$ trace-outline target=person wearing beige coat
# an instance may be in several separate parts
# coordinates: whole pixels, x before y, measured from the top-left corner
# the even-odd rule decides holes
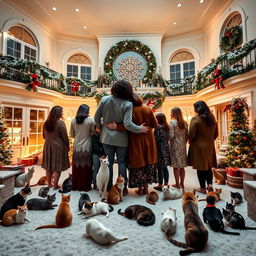
[[[197,169],[197,173],[199,181],[200,186],[197,190],[202,193],[206,193],[206,182],[209,188],[212,184],[212,173],[211,168],[217,166],[216,154],[215,149],[214,142],[218,135],[218,130],[217,123],[214,116],[210,111],[206,103],[202,101],[199,101],[194,104],[195,113],[196,112],[198,116],[193,117],[190,124],[189,131],[189,141],[190,145],[188,154],[188,158],[189,164],[195,169]]]

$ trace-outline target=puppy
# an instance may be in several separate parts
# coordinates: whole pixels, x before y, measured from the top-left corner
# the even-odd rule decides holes
[[[114,243],[122,241],[129,239],[125,237],[123,238],[117,238],[110,229],[107,228],[101,223],[97,220],[95,219],[91,219],[86,222],[86,229],[85,236],[86,238],[90,238],[90,237],[97,243],[101,245],[111,244]]]

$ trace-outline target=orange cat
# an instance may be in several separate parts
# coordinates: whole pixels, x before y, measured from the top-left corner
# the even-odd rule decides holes
[[[26,218],[28,209],[26,205],[22,206],[18,206],[17,208],[19,209],[13,209],[6,211],[2,219],[2,225],[5,226],[9,226],[17,224],[23,224],[27,221],[28,222],[30,221]]]
[[[224,185],[226,184],[225,179],[225,177],[214,168],[212,168],[212,172],[215,179],[215,183],[217,183],[219,185]]]
[[[159,198],[158,194],[154,191],[150,192],[149,194],[147,194],[146,198],[146,202],[150,204],[154,204],[155,206],[155,202],[157,202]]]
[[[209,196],[215,197],[216,200],[214,201],[216,202],[220,200],[221,200],[220,195],[222,191],[222,190],[220,187],[219,189],[217,188],[216,187],[215,192],[211,186],[208,190],[208,192],[206,198]],[[199,199],[201,200],[197,200],[200,201],[206,201],[206,199]]]
[[[108,193],[107,200],[108,203],[111,204],[117,204],[120,202],[118,201],[123,201],[123,196],[124,182],[124,178],[122,176],[118,176],[116,182],[116,184],[112,186]]]
[[[36,186],[39,185],[48,185],[47,179],[46,176],[42,176],[38,181],[36,184],[30,185],[30,187]]]
[[[67,196],[63,195],[62,195],[62,201],[59,206],[56,216],[56,224],[49,225],[45,225],[37,227],[36,230],[38,229],[49,228],[64,228],[70,226],[72,223],[72,214],[70,210],[70,204],[69,206],[70,199],[70,195]]]

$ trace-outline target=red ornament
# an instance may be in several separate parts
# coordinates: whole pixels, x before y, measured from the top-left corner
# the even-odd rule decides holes
[[[249,139],[247,137],[243,137],[243,140],[246,141]]]
[[[237,159],[237,156],[233,156],[233,159]]]
[[[239,140],[235,140],[235,141],[238,145],[240,142]]]
[[[240,123],[236,122],[233,124],[237,125]]]
[[[227,31],[224,36],[229,37],[231,36],[231,32]]]

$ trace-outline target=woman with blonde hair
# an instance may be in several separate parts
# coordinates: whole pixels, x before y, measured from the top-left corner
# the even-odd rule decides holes
[[[170,123],[170,137],[171,159],[171,166],[173,167],[173,171],[175,180],[175,184],[171,185],[176,188],[180,188],[184,189],[185,169],[183,168],[187,166],[187,158],[186,145],[188,138],[188,126],[184,119],[180,108],[176,107],[171,109],[171,119],[172,119]]]

